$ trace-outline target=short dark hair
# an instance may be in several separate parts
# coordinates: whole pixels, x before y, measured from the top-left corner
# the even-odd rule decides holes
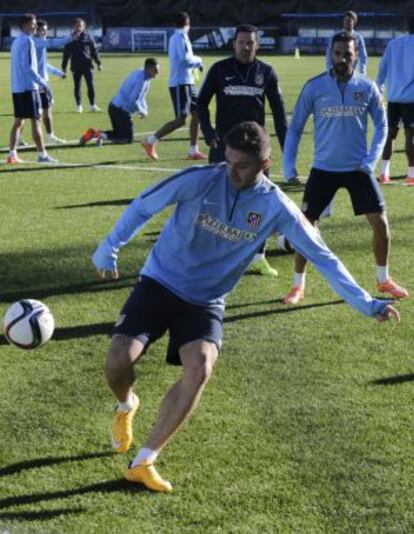
[[[409,33],[414,33],[414,14],[410,13],[408,16],[407,21],[407,28]]]
[[[144,64],[144,68],[147,69],[152,67],[156,67],[159,63],[157,59],[153,57],[148,57],[150,58],[146,58]]]
[[[83,23],[85,26],[86,28],[86,23],[85,19],[84,19],[80,17],[76,17],[74,21],[74,25],[79,23]]]
[[[48,26],[48,24],[46,20],[42,19],[38,19],[37,22],[37,26],[38,28],[42,28],[46,26]]]
[[[344,17],[347,16],[353,19],[355,26],[358,22],[358,16],[356,12],[349,10],[344,13]]]
[[[22,15],[19,20],[19,25],[21,29],[27,24],[33,21],[34,20],[36,20],[36,16],[34,14],[30,13],[25,13],[27,14]]]
[[[244,121],[235,126],[226,134],[225,139],[226,145],[235,150],[248,153],[256,158],[258,162],[262,162],[268,158],[270,153],[270,138],[265,128],[253,121]]]
[[[256,26],[249,24],[245,23],[236,27],[235,33],[234,35],[234,39],[236,39],[239,33],[255,33],[257,37],[258,32],[258,28]]]
[[[357,51],[358,47],[357,41],[355,35],[347,31],[342,31],[340,32],[335,34],[332,40],[332,48],[335,42],[349,42],[353,41],[355,46],[355,51],[356,49]]]
[[[175,23],[178,28],[182,28],[187,25],[190,21],[190,17],[188,13],[186,12],[181,12],[177,14]]]

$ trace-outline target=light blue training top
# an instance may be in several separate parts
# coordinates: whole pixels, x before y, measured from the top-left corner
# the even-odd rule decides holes
[[[37,56],[33,37],[26,32],[22,32],[13,42],[11,49],[11,83],[12,93],[19,93],[36,90],[48,87],[46,79],[39,74]]]
[[[139,69],[130,73],[124,81],[116,94],[111,101],[112,104],[131,114],[139,113],[141,115],[146,117],[148,114],[148,108],[146,98],[150,85],[150,79],[144,69]]]
[[[358,57],[356,62],[354,66],[362,75],[366,75],[367,69],[368,57],[364,39],[362,35],[359,32],[354,31],[350,32],[356,39],[357,48],[358,52]],[[333,37],[337,34],[342,32],[338,32],[330,38],[327,48],[325,62],[327,71],[331,70],[332,64],[332,45]]]
[[[61,38],[47,39],[43,37],[38,36],[34,36],[33,38],[36,50],[37,59],[38,65],[38,71],[41,77],[48,81],[49,79],[48,73],[58,77],[62,77],[64,73],[59,69],[55,67],[48,63],[47,54],[47,48],[56,48],[70,40],[67,38]]]
[[[192,46],[186,31],[182,29],[176,29],[170,39],[168,49],[170,75],[169,76],[169,87],[174,87],[185,84],[194,84],[194,80],[193,69],[202,67],[203,63],[201,58],[193,54]]]
[[[380,62],[377,78],[377,84],[382,92],[384,83],[386,83],[387,96],[388,102],[410,103],[414,103],[414,34],[398,37],[390,41],[387,46]]]
[[[310,260],[326,279],[331,287],[348,303],[364,315],[373,316],[384,311],[387,302],[374,299],[364,290],[360,288],[340,260],[327,248],[316,229],[309,223],[296,205],[274,184],[262,174],[258,182],[246,189],[238,191],[233,188],[227,174],[226,163],[215,165],[191,167],[147,189],[131,203],[122,215],[111,232],[99,245],[93,256],[94,265],[99,269],[112,270],[116,268],[119,248],[125,245],[151,217],[170,205],[176,205],[175,210],[165,224],[140,273],[152,278],[186,301],[197,304],[224,304],[224,297],[231,291],[247,268],[259,248],[270,235],[277,232],[285,235],[298,252]]]
[[[284,173],[286,180],[296,176],[295,166],[299,142],[305,125],[309,116],[313,114],[314,157],[312,167],[323,170],[337,172],[360,170],[372,173],[381,154],[387,136],[387,120],[379,91],[375,83],[354,72],[350,79],[344,84],[339,84],[331,73],[324,73],[308,81],[303,88],[295,107],[284,146]],[[370,148],[367,140],[368,114],[374,123],[374,131]]]

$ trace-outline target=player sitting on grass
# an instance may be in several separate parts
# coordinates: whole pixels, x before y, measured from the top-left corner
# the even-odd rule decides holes
[[[144,68],[136,70],[129,74],[122,84],[118,92],[112,99],[108,107],[108,112],[112,125],[112,130],[101,131],[90,127],[81,137],[79,143],[82,146],[92,139],[96,139],[98,145],[107,140],[119,144],[126,144],[133,143],[134,137],[134,128],[133,115],[136,114],[142,119],[147,118],[148,112],[148,108],[146,98],[150,85],[150,81],[158,75],[160,70],[158,61],[154,58],[147,58],[144,64]]]
[[[270,156],[270,139],[264,128],[253,122],[244,122],[230,130],[226,137],[226,163],[188,168],[147,189],[129,205],[111,232],[100,244],[92,258],[99,276],[104,279],[106,271],[111,271],[114,278],[118,278],[117,259],[119,248],[127,243],[149,219],[169,205],[176,206],[142,268],[139,280],[124,306],[115,327],[107,359],[106,376],[110,387],[118,400],[112,431],[112,442],[116,452],[125,453],[132,444],[132,419],[139,405],[138,397],[132,390],[135,381],[134,366],[149,346],[168,330],[170,335],[167,357],[167,363],[183,366],[182,376],[163,398],[157,420],[149,436],[126,472],[125,477],[156,491],[171,492],[173,487],[156,472],[154,462],[162,449],[195,408],[210,377],[221,346],[224,308],[224,298],[237,283],[256,252],[258,244],[277,231],[287,236],[297,249],[309,259],[326,278],[333,289],[358,311],[382,322],[391,317],[399,321],[399,313],[389,302],[375,299],[359,287],[341,262],[324,244],[317,231],[305,218],[293,202],[264,175]]]

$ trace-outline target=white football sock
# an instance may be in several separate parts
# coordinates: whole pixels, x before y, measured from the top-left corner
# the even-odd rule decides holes
[[[304,290],[305,286],[306,272],[300,273],[296,273],[295,271],[294,278],[294,286],[299,288]]]
[[[196,153],[197,151],[198,153],[198,146],[197,144],[195,145],[191,145],[190,148],[189,154],[192,155]]]
[[[104,132],[100,132],[100,137],[102,140],[106,140],[108,139],[108,135]]]
[[[46,150],[42,150],[38,151],[39,156],[46,157],[48,156],[46,155],[48,155]]]
[[[387,281],[389,278],[388,266],[378,266],[377,264],[377,280],[379,283],[383,283]]]
[[[117,409],[117,411],[121,411],[123,412],[132,410],[136,403],[138,399],[136,395],[134,393],[130,393],[128,396],[127,400],[124,402],[118,402]]]
[[[153,134],[152,134],[147,137],[147,143],[151,144],[155,144],[158,140],[156,136]]]
[[[135,467],[141,463],[144,462],[147,464],[153,464],[156,459],[158,455],[158,451],[153,450],[146,448],[141,448],[131,464],[131,468]]]
[[[390,160],[382,160],[381,167],[381,174],[384,175],[389,176],[390,170]]]
[[[17,150],[10,150],[9,152],[9,156],[12,157],[17,157]]]
[[[414,178],[414,167],[408,167],[408,177],[410,178]]]

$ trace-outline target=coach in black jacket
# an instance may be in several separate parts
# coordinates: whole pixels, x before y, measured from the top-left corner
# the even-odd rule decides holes
[[[248,24],[244,24],[236,28],[234,40],[234,56],[217,62],[209,69],[199,94],[198,103],[198,109],[200,124],[206,142],[210,147],[209,159],[211,163],[217,163],[225,160],[224,152],[225,148],[224,137],[231,128],[243,121],[255,121],[265,127],[265,99],[269,102],[273,116],[275,130],[282,150],[284,145],[287,128],[287,121],[284,104],[279,88],[277,75],[273,67],[255,58],[259,46],[257,28]],[[213,96],[216,96],[216,108],[215,129],[211,124],[208,106]]]
[[[79,17],[75,21],[72,37],[72,41],[65,45],[62,62],[62,71],[66,72],[68,61],[71,60],[71,70],[73,75],[74,85],[74,92],[78,113],[83,111],[81,99],[81,78],[84,77],[87,85],[89,102],[91,111],[100,111],[95,102],[95,93],[93,75],[94,66],[93,61],[97,64],[99,70],[101,70],[101,63],[96,45],[92,36],[85,31],[86,27],[85,21]]]

